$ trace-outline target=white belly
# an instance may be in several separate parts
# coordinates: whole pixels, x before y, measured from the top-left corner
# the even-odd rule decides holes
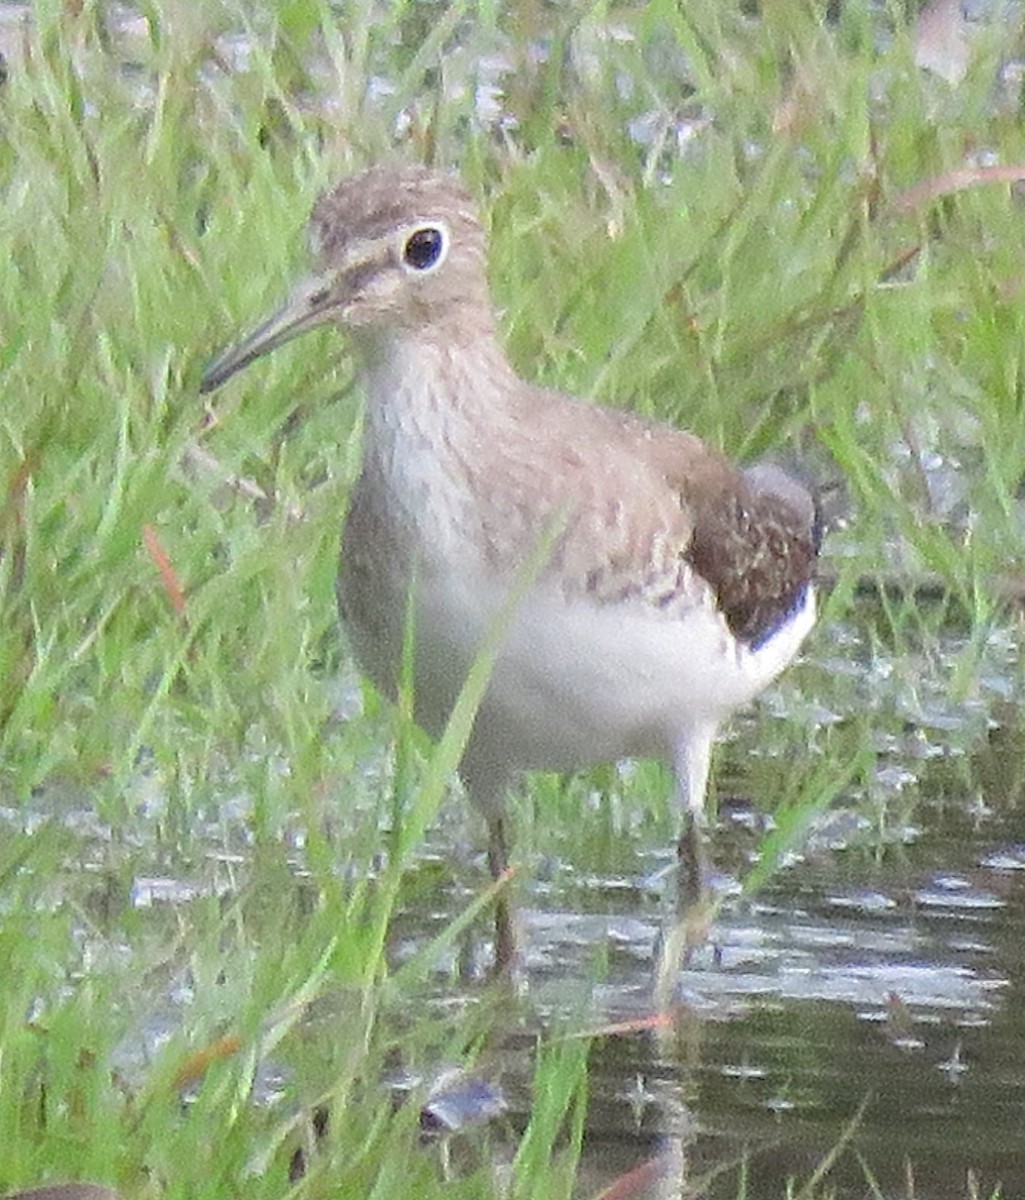
[[[553,589],[540,586],[526,597],[513,619],[476,720],[470,750],[516,769],[575,769],[628,756],[670,758],[689,728],[716,724],[758,694],[791,661],[815,620],[815,601],[810,587],[797,613],[755,652],[735,640],[703,592],[686,611],[666,614],[637,600],[599,606],[583,598],[569,600]],[[484,584],[457,592],[449,581],[423,590],[416,617],[416,695],[418,719],[435,737],[441,732],[502,596]],[[380,683],[381,654],[370,650],[377,663],[364,661],[364,668]]]

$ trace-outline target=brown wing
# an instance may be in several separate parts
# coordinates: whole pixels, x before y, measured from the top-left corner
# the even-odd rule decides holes
[[[712,502],[710,498],[696,498],[694,534],[685,559],[711,584],[729,628],[735,637],[756,647],[765,641],[794,610],[814,576],[817,550],[812,500],[805,506],[773,491],[760,491],[741,473],[736,487]]]
[[[814,577],[819,541],[815,500],[798,481],[773,464],[758,464],[743,471],[692,434],[648,424],[636,417],[610,413],[625,430],[634,430],[636,450],[657,470],[687,516],[686,528],[676,525],[677,534],[685,533],[686,541],[678,545],[681,558],[709,584],[733,636],[757,648],[794,610]]]
[[[563,519],[565,526],[555,545],[548,572],[572,592],[582,592],[605,604],[636,596],[669,613],[678,601],[693,602],[709,587],[733,635],[753,645],[760,644],[792,612],[813,576],[816,553],[812,499],[801,486],[773,466],[742,471],[695,436],[618,411],[599,408],[539,389],[528,421],[516,421],[507,433],[524,441],[513,458],[522,477],[499,477],[494,468],[480,490],[496,508],[485,520],[497,530],[489,540],[495,551],[513,528],[521,534],[497,556],[509,565],[522,560],[543,533],[535,524],[543,514],[546,530]],[[552,462],[551,446],[560,446],[559,462]],[[541,492],[549,503],[537,503]]]

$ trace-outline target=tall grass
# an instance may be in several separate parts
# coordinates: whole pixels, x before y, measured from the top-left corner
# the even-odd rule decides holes
[[[435,753],[402,728],[410,770],[390,772],[397,719],[356,685],[336,625],[333,591],[339,524],[359,456],[359,406],[344,345],[328,333],[275,356],[204,409],[195,386],[209,357],[279,298],[303,260],[303,227],[313,196],[331,180],[392,150],[462,166],[493,232],[492,277],[510,353],[525,375],[684,423],[741,457],[795,447],[845,476],[857,515],[857,538],[846,537],[825,619],[843,613],[863,577],[894,571],[909,588],[936,578],[977,642],[999,611],[999,579],[1020,568],[1021,246],[1017,193],[1005,186],[969,190],[909,213],[896,203],[904,189],[979,152],[1025,162],[1017,107],[992,101],[985,62],[959,94],[941,93],[917,72],[895,10],[872,18],[852,4],[830,25],[812,3],[765,5],[759,22],[738,2],[542,8],[526,2],[345,6],[298,0],[264,8],[154,0],[131,12],[93,0],[43,0],[9,39],[9,80],[0,88],[1,294],[0,541],[0,789],[5,827],[0,940],[0,1188],[60,1177],[98,1177],[141,1195],[280,1195],[308,1112],[329,1101],[331,1132],[302,1189],[365,1196],[487,1194],[499,1188],[490,1159],[449,1185],[419,1136],[415,1101],[396,1114],[383,1081],[398,1061],[416,1075],[443,1057],[469,1064],[490,1047],[484,1023],[404,1010],[462,927],[449,926],[397,975],[387,954],[394,913],[418,886],[415,858],[440,803],[461,733]],[[539,1049],[535,1104],[506,1195],[569,1195],[586,1094],[585,1054],[555,1042]],[[580,799],[543,781],[522,814],[526,850],[550,842]],[[886,610],[881,636],[894,641],[938,634],[911,599]],[[968,495],[947,507],[926,466],[938,456],[962,470]],[[481,106],[490,55],[516,68],[496,75],[497,112]],[[848,775],[809,767],[813,802]]]

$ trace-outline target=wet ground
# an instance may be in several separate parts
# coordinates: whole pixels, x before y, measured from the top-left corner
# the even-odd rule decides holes
[[[852,1144],[887,1195],[905,1191],[909,1171],[919,1196],[966,1197],[970,1170],[987,1190],[1000,1181],[1005,1196],[1025,1194],[1025,1160],[1019,1143],[1025,1111],[1025,1048],[1021,1012],[1025,834],[1021,812],[995,819],[974,835],[963,820],[940,816],[901,866],[853,873],[824,863],[791,869],[750,903],[724,915],[714,931],[718,954],[684,973],[680,983],[681,1025],[677,1041],[647,1034],[605,1039],[592,1059],[592,1151],[625,1169],[629,1158],[671,1151],[681,1126],[689,1149],[690,1177],[749,1155],[748,1196],[782,1196],[787,1178],[806,1180],[857,1117]],[[611,1008],[643,1009],[643,954],[615,954],[607,993]],[[849,1152],[829,1176],[842,1195],[868,1195],[865,1171]],[[710,1194],[735,1197],[739,1188],[734,1170]]]
[[[836,690],[837,654],[854,664],[863,638],[854,627],[839,625],[819,635],[801,683],[824,688],[818,698],[787,688],[768,703],[813,715],[803,731],[798,719],[781,721],[778,734],[814,747],[817,730],[853,715],[873,749],[872,768],[811,818],[779,871],[751,897],[740,894],[741,868],[722,872],[723,906],[708,949],[696,955],[679,979],[677,1024],[671,1032],[652,1026],[651,971],[672,854],[662,845],[640,851],[638,872],[602,876],[547,862],[525,892],[527,1004],[540,1026],[609,1027],[592,1052],[586,1174],[595,1186],[632,1171],[622,1195],[677,1195],[705,1180],[707,1196],[737,1197],[745,1171],[747,1197],[782,1197],[789,1180],[806,1181],[848,1133],[851,1137],[828,1175],[838,1197],[872,1196],[870,1179],[887,1195],[947,1197],[1025,1195],[1025,1158],[1019,1141],[1025,1120],[1025,1012],[1020,995],[1025,971],[1025,764],[1013,629],[994,632],[966,698],[952,683],[960,642],[951,636],[908,692],[910,655],[889,665],[879,648]],[[754,858],[766,819],[741,794],[750,759],[765,751],[766,722],[744,722],[720,756],[721,811],[715,853],[731,866]],[[528,1038],[520,1059],[505,1058],[502,1084],[509,1096],[525,1095],[533,1058]]]
[[[1025,1196],[1025,1012],[1021,992],[1025,970],[1025,740],[1016,622],[1010,618],[976,654],[956,630],[913,652],[907,639],[890,655],[874,631],[878,612],[823,621],[804,667],[761,705],[762,716],[739,719],[716,765],[721,820],[715,843],[725,901],[709,947],[680,975],[675,1029],[651,1029],[651,970],[671,861],[671,838],[636,829],[626,868],[596,865],[556,844],[546,862],[525,862],[522,915],[527,948],[525,1005],[533,1027],[619,1028],[595,1040],[592,1056],[584,1195],[633,1170],[646,1169],[622,1195],[681,1195],[707,1177],[702,1194],[729,1197],[764,1198],[781,1198],[790,1179],[806,1181],[849,1131],[850,1139],[828,1176],[839,1197],[868,1196],[875,1179],[882,1194],[958,1200],[974,1193]],[[837,779],[825,807],[790,841],[782,868],[752,895],[739,894],[789,762],[803,771],[817,760]],[[186,904],[208,885],[203,878],[156,877],[161,856],[142,827],[134,841],[140,866],[130,893],[142,916]],[[534,1052],[533,1037],[511,1035],[497,1086],[509,1100],[512,1129],[523,1115]],[[418,946],[463,907],[482,875],[468,866],[450,903],[442,892],[427,922],[406,913],[395,938]],[[0,48],[16,69],[23,5],[0,5]],[[44,788],[35,814],[11,809],[3,817],[18,829],[58,809],[63,799]],[[449,862],[451,826],[465,811],[435,831],[426,856]],[[452,971],[439,970],[435,1001],[452,1002]],[[223,805],[242,824],[250,800],[233,793]],[[931,474],[939,498],[953,506],[961,491],[943,491],[946,475]]]
[[[520,1012],[492,1038],[503,1048],[484,1078],[509,1107],[496,1126],[507,1153],[527,1115],[538,1031],[600,1031],[591,1053],[583,1196],[632,1171],[621,1195],[678,1195],[706,1180],[704,1196],[780,1198],[790,1179],[803,1183],[849,1134],[828,1178],[838,1197],[870,1196],[873,1178],[884,1195],[951,1200],[977,1194],[1025,1195],[1025,1157],[1019,1146],[1025,1119],[1025,760],[1016,628],[1010,618],[977,649],[966,672],[963,638],[937,635],[926,652],[887,653],[867,621],[829,623],[817,632],[807,659],[754,714],[739,719],[716,764],[720,814],[714,843],[723,903],[709,946],[695,955],[678,980],[673,1027],[654,1024],[651,982],[656,940],[671,887],[671,838],[634,818],[630,774],[612,773],[623,844],[611,857],[588,847],[583,830],[601,822],[602,797],[583,789],[585,821],[541,837],[549,853],[522,857],[521,912],[525,942],[525,990]],[[392,931],[396,962],[437,934],[486,883],[472,816],[457,800],[446,806],[421,856],[425,878],[412,889],[421,898]],[[136,831],[121,830],[140,938],[178,937],[190,905],[224,875],[225,845],[218,834],[205,867],[193,841],[194,876],[158,875],[173,860],[159,842],[160,800],[152,777]],[[787,795],[817,758],[839,772],[827,800],[795,827],[776,873],[750,895],[740,890],[772,825],[772,806],[753,799],[767,785]],[[83,837],[79,865],[91,889],[113,854],[84,792],[76,799],[42,788],[35,813],[7,808],[3,819],[19,829],[57,811]],[[451,1020],[480,1004],[481,982],[459,983],[454,961],[440,961],[421,1004]],[[152,995],[155,1015],[140,1036],[154,1047],[173,1028],[189,998]],[[225,799],[222,827],[242,831],[247,807],[238,794]],[[842,747],[868,747],[870,755],[844,782]],[[234,873],[245,877],[247,849],[240,836]],[[89,936],[102,940],[102,920]]]

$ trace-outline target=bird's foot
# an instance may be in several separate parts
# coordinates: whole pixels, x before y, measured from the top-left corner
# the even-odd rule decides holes
[[[671,1007],[679,973],[696,950],[707,943],[716,910],[716,897],[710,881],[711,873],[707,855],[703,827],[689,814],[678,844],[678,869],[676,911],[668,920],[661,934],[657,948],[654,988],[657,1012],[666,1013]]]
[[[669,917],[661,933],[656,951],[654,990],[656,1012],[665,1013],[672,1007],[680,971],[687,965],[695,951],[707,943],[716,908],[715,897],[709,888],[705,894]]]

